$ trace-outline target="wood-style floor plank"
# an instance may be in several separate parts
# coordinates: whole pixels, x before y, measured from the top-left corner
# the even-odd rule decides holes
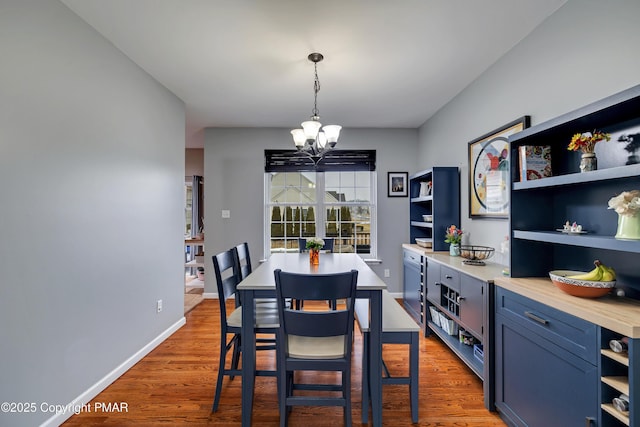
[[[97,403],[109,404],[125,402],[129,409],[125,412],[83,412],[72,417],[62,425],[66,427],[83,426],[239,426],[241,418],[241,378],[224,380],[223,391],[218,412],[211,414],[217,370],[218,348],[220,336],[217,300],[206,300],[186,315],[187,323],[180,329],[95,398],[88,407],[95,408]],[[490,412],[483,407],[482,383],[436,336],[420,339],[420,426],[453,426],[460,427],[505,426],[497,414]],[[253,413],[253,424],[257,426],[277,426],[279,421],[275,377],[257,377]],[[383,426],[411,426],[408,386],[384,385],[383,390]],[[311,408],[294,408],[290,418],[290,427],[334,427],[342,424],[342,409],[329,407]],[[360,382],[362,336],[356,331],[352,385],[353,422],[360,426],[361,414]],[[384,358],[392,373],[406,374],[408,362],[407,347],[402,345],[384,345]],[[275,367],[274,353],[269,351],[258,352],[258,368]]]

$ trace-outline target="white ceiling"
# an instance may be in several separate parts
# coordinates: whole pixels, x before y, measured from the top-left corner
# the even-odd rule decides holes
[[[313,64],[306,59],[310,52],[320,52],[326,57],[317,67],[322,90],[318,93],[318,106],[322,122],[351,127],[417,128],[561,6],[565,0],[227,0],[61,0],[70,8],[152,76],[185,102],[187,118],[186,148],[202,147],[204,127],[295,127],[310,116],[313,105]]]

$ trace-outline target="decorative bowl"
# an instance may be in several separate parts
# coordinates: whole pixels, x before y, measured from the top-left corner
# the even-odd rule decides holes
[[[433,216],[431,215],[422,215],[423,221],[426,222],[432,222],[433,218]]]
[[[554,285],[566,293],[573,296],[588,298],[595,298],[603,296],[609,293],[614,288],[616,281],[592,281],[576,279],[567,277],[568,276],[583,274],[586,272],[567,270],[555,270],[548,273]]]
[[[492,257],[495,251],[493,247],[482,246],[472,245],[460,245],[460,255],[461,257],[471,261],[476,264],[480,265],[484,265],[483,261],[488,259]]]
[[[432,243],[431,239],[423,238],[415,238],[416,244],[421,247],[426,248],[430,248],[432,247]]]

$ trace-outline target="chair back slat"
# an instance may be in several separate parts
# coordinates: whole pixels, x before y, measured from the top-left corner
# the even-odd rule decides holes
[[[234,254],[238,268],[239,280],[240,281],[244,280],[252,271],[252,267],[248,244],[249,243],[245,242],[238,245],[233,248]]]
[[[220,307],[221,312],[225,313],[226,318],[226,300],[232,296],[237,294],[236,290],[238,282],[238,275],[235,267],[233,250],[229,250],[220,253],[212,257]],[[239,302],[236,298],[236,306],[239,306]]]
[[[349,315],[348,310],[335,310],[319,312],[285,309],[283,314],[284,318],[282,322],[286,325],[284,333],[292,335],[311,337],[323,337],[347,335],[349,332]]]

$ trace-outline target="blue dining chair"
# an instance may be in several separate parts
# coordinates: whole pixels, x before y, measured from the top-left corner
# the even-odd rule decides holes
[[[212,413],[218,410],[224,376],[228,376],[232,379],[237,375],[241,375],[241,369],[237,368],[242,349],[242,305],[237,290],[240,274],[236,260],[237,255],[235,248],[212,256],[218,294],[220,318],[220,342],[219,365]],[[277,308],[256,304],[255,328],[257,334],[275,334],[279,326],[277,314]],[[275,338],[256,338],[256,350],[276,350]],[[256,375],[276,376],[276,370],[256,370]],[[234,308],[229,314],[227,308],[227,301],[234,297]],[[226,368],[226,356],[232,350],[231,366]]]
[[[358,272],[354,270],[348,272],[332,274],[304,274],[290,273],[277,269],[274,273],[275,277],[278,319],[280,326],[276,333],[279,397],[280,427],[288,424],[288,416],[294,406],[343,406],[344,426],[352,426],[351,407],[351,361],[354,319],[354,306]],[[294,310],[286,307],[286,300],[291,298],[298,300],[325,300],[346,299],[345,309],[317,311]],[[332,371],[341,373],[339,384],[314,381],[310,375],[300,376],[306,382],[295,382],[294,371]],[[295,393],[300,390],[304,390],[305,394]],[[341,391],[339,395],[335,397],[335,391]],[[307,391],[317,391],[312,395]]]

